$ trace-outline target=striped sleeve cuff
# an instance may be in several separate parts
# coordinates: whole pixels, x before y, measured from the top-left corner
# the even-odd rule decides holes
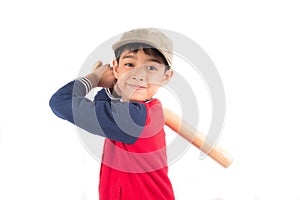
[[[83,84],[86,90],[86,94],[91,91],[92,87],[92,85],[89,79],[88,79],[84,77],[81,77],[77,79],[79,81]]]

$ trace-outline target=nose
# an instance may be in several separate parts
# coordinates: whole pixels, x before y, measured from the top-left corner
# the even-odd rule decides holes
[[[139,76],[135,75],[133,75],[132,78],[133,80],[138,81],[144,81],[144,77]]]
[[[136,81],[145,81],[146,74],[145,73],[144,67],[138,67],[134,68],[132,71],[131,69],[132,75],[132,77],[131,78]]]

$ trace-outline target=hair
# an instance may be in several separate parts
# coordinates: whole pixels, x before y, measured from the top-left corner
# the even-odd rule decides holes
[[[161,52],[152,46],[144,43],[131,43],[122,46],[115,50],[115,56],[118,63],[120,58],[120,57],[123,52],[126,51],[137,53],[140,49],[141,50],[146,54],[158,58],[162,61],[165,66],[165,71],[169,70],[170,68],[166,59]]]

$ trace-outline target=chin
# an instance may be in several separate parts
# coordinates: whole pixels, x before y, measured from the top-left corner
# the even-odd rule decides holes
[[[135,95],[131,96],[130,100],[133,101],[144,101],[148,99],[152,99],[150,98],[152,97],[148,98],[147,96],[138,94],[133,94]]]
[[[130,98],[130,101],[144,101],[148,98],[136,97],[132,97],[134,98]]]

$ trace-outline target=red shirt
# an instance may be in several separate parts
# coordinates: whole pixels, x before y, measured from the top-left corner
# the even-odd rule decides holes
[[[161,104],[159,100],[155,99],[143,104],[146,106],[147,114],[146,123],[142,133],[135,143],[131,145],[109,139],[105,139],[100,175],[99,196],[101,200],[174,200],[174,195],[171,183],[168,177],[168,172],[165,135],[164,130],[164,118]]]

